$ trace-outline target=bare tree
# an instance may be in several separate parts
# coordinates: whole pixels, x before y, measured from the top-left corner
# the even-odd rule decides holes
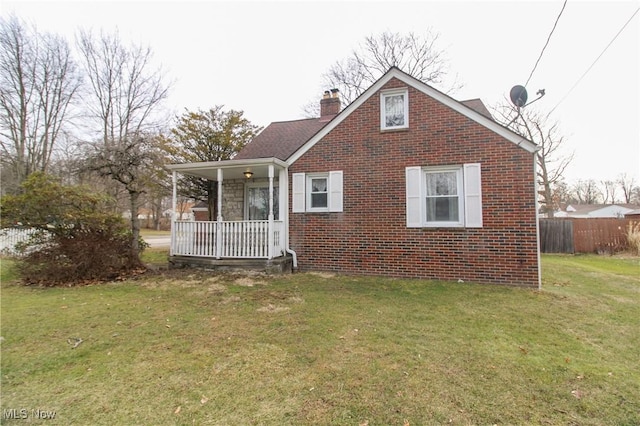
[[[616,201],[616,193],[617,185],[615,181],[609,180],[603,180],[601,182],[603,189],[602,193],[603,195],[603,200],[604,204],[614,204]]]
[[[77,67],[72,59],[68,43],[61,37],[46,33],[40,33],[14,16],[0,20],[0,125],[0,147],[5,165],[9,165],[14,180],[18,185],[30,174],[36,171],[47,172],[56,144],[60,138],[63,127],[69,119],[69,109],[76,97],[81,81]]]
[[[574,201],[571,190],[566,182],[563,177],[561,178],[553,184],[552,192],[552,196],[553,204],[558,209],[562,209],[562,205],[568,204]]]
[[[157,186],[157,177],[167,172],[163,169],[164,158],[157,144],[157,139],[147,135],[132,135],[130,139],[120,139],[117,145],[104,146],[100,144],[93,144],[94,152],[87,157],[86,167],[104,177],[108,177],[121,184],[127,192],[129,197],[130,227],[132,232],[131,245],[131,258],[139,261],[140,245],[139,246],[140,228],[138,213],[141,203],[141,197],[148,192],[150,187]]]
[[[617,182],[623,192],[624,202],[628,204],[632,202],[634,191],[638,191],[637,187],[635,184],[635,180],[633,177],[629,177],[625,172],[618,176]]]
[[[439,35],[431,29],[427,29],[424,34],[391,32],[387,31],[379,34],[366,37],[364,42],[346,58],[336,61],[322,76],[322,87],[339,89],[343,104],[349,104],[359,96],[392,67],[397,67],[421,81],[434,85],[439,85],[444,82],[444,78],[448,73],[448,66],[444,51],[437,47]],[[314,101],[303,107],[304,112],[309,116],[318,116],[318,103]],[[456,80],[448,91],[459,88],[460,84]]]
[[[592,179],[586,180],[580,180],[575,183],[573,187],[574,195],[580,204],[598,204],[602,198],[602,194],[600,190],[596,181]]]
[[[551,122],[549,116],[532,109],[519,109],[506,103],[493,110],[496,114],[496,119],[506,125],[512,130],[538,145],[536,156],[538,166],[537,171],[541,209],[548,217],[552,218],[559,205],[553,193],[554,187],[559,184],[563,177],[564,171],[573,159],[573,153],[567,154],[562,154],[561,150],[564,138],[560,133],[558,122]]]
[[[103,33],[97,39],[91,32],[81,31],[78,36],[77,43],[81,54],[83,66],[90,87],[87,102],[91,117],[99,124],[99,132],[105,146],[137,139],[129,137],[148,130],[157,124],[153,120],[153,113],[158,112],[159,108],[168,95],[169,86],[165,82],[166,77],[161,68],[152,65],[152,52],[150,48],[133,45],[125,47],[117,33],[112,35]]]
[[[98,37],[91,32],[80,31],[77,37],[77,42],[87,82],[85,101],[88,113],[88,121],[93,124],[93,131],[105,150],[105,156],[120,149],[131,150],[131,144],[143,140],[139,135],[151,131],[158,126],[162,103],[167,98],[169,86],[165,82],[166,77],[160,66],[156,67],[152,62],[152,52],[150,48],[133,45],[125,45],[120,39],[118,34],[107,34],[102,31]],[[102,174],[103,177],[111,177],[113,184],[105,183],[107,190],[115,199],[120,200],[123,183],[115,174]],[[126,198],[130,200],[132,193],[125,186]]]

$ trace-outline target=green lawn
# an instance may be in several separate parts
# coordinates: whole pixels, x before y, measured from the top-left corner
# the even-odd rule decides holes
[[[25,424],[24,420],[9,420],[10,409],[23,409],[35,424],[96,425],[170,424],[269,425],[400,425],[449,424],[640,425],[640,259],[634,258],[583,256],[543,256],[543,291],[534,291],[476,284],[308,274],[269,277],[173,271],[125,282],[73,288],[28,288],[12,284],[11,262],[2,262],[2,424]],[[56,411],[56,420],[37,420],[33,410]]]

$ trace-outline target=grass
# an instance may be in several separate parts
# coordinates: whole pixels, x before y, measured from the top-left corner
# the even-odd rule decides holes
[[[168,248],[151,247],[147,247],[142,253],[141,259],[145,264],[149,265],[153,265],[157,267],[167,266],[168,258]]]
[[[640,372],[637,367],[640,342],[640,263],[638,258],[579,256],[543,256],[543,291],[433,281],[401,280],[310,273],[275,277],[171,271],[130,281],[77,288],[29,288],[12,284],[10,263],[2,263],[2,407],[5,424],[20,424],[24,421],[6,419],[6,409],[17,408],[56,411],[56,419],[46,424],[84,425],[145,424],[291,424],[388,425],[457,424],[640,425]]]

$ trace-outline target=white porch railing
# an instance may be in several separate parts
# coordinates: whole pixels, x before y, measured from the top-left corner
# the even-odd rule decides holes
[[[278,257],[284,252],[283,245],[283,230],[284,226],[282,221],[273,221],[273,251],[269,252],[269,221],[264,219],[259,221],[174,221],[172,229],[171,255],[222,258],[263,258]]]

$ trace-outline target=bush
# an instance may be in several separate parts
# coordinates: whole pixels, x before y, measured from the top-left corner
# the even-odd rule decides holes
[[[630,222],[627,227],[627,240],[629,249],[637,255],[640,255],[640,222]]]
[[[117,215],[108,213],[109,200],[82,187],[63,186],[52,177],[42,174],[33,174],[24,182],[22,194],[15,196],[5,196],[0,201],[2,228],[18,223],[36,230],[21,248],[24,254],[17,266],[24,283],[47,286],[66,285],[108,280],[139,270],[142,266],[137,255],[131,248],[131,234],[124,220]]]

